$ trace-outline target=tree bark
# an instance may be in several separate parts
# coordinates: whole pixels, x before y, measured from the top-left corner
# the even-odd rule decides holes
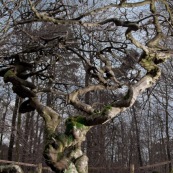
[[[29,112],[27,113],[26,114],[25,124],[24,131],[24,138],[25,142],[22,150],[22,161],[25,162],[26,160],[26,155],[28,151],[27,152],[29,145],[28,147],[28,142],[30,129],[29,126],[30,128],[31,114],[33,114]]]
[[[20,166],[16,165],[6,165],[4,166],[0,166],[0,173],[23,173],[23,171]]]
[[[18,113],[17,122],[17,131],[16,146],[16,161],[19,161],[20,159],[20,140],[22,136],[21,127],[21,120],[22,122],[21,117],[21,113]],[[19,99],[20,104],[19,102],[20,105],[21,103],[21,99]]]
[[[18,112],[19,104],[19,98],[20,97],[16,96],[15,104],[13,112],[12,120],[11,131],[9,146],[8,153],[8,160],[10,160],[10,162],[13,158],[13,150],[15,139],[15,135],[16,131],[15,127],[16,129],[16,120]]]
[[[138,125],[136,112],[135,107],[135,106],[132,107],[134,120],[135,125],[136,137],[137,150],[138,154],[138,158],[140,167],[144,166],[143,165],[142,157],[141,153],[140,140],[140,134]]]
[[[168,107],[168,98],[169,100],[168,93],[168,89],[167,85],[165,85],[166,89],[165,104],[165,108],[166,122],[166,130],[165,128],[166,132],[166,147],[168,160],[171,161],[171,157],[170,142],[169,127],[169,114],[168,110],[169,112]],[[172,168],[171,162],[169,165],[169,172],[171,172]]]
[[[4,156],[3,155],[3,151],[2,147],[3,143],[3,139],[5,126],[5,121],[6,117],[9,104],[8,103],[5,107],[5,111],[2,115],[2,120],[1,118],[2,123],[2,127],[0,129],[1,129],[0,140],[0,154],[1,152],[0,157],[2,160]]]

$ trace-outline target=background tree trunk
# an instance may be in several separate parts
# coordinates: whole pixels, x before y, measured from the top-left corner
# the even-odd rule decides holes
[[[10,160],[10,162],[13,158],[13,149],[15,141],[16,133],[16,120],[18,112],[19,104],[20,99],[18,98],[20,97],[16,96],[14,109],[13,112],[12,121],[11,128],[11,132],[9,145],[8,152],[8,160]]]
[[[136,140],[137,153],[138,153],[139,166],[142,167],[143,165],[142,157],[140,143],[140,134],[138,124],[137,118],[137,114],[135,108],[135,104],[132,108],[133,113],[133,117],[135,126]]]

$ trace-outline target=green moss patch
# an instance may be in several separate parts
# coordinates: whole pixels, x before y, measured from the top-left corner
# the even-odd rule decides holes
[[[74,127],[78,129],[82,129],[85,128],[86,124],[86,118],[81,116],[75,116],[77,117],[72,117],[67,119],[66,122],[66,132],[64,133],[69,134],[72,132],[72,131]]]
[[[16,76],[13,70],[11,69],[7,71],[4,75],[4,82],[8,82],[9,78]]]

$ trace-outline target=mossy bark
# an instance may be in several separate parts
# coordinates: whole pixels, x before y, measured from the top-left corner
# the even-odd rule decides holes
[[[82,152],[81,148],[81,144],[85,139],[86,134],[90,128],[90,127],[84,125],[83,123],[85,123],[83,118],[80,117],[82,116],[77,116],[74,118],[68,118],[66,122],[66,129],[64,134],[55,134],[55,130],[52,134],[52,131],[47,131],[46,134],[46,143],[44,151],[44,156],[46,160],[46,163],[50,166],[52,170],[56,172],[73,173],[87,173],[88,169],[88,159],[86,155]]]
[[[0,166],[0,173],[23,173],[23,170],[21,169],[22,168],[17,165],[3,165],[5,166]]]

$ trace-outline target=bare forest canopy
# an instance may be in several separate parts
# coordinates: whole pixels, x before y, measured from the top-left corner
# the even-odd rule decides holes
[[[44,129],[45,144],[43,155],[47,164],[54,172],[75,173],[88,173],[88,158],[83,150],[82,144],[85,140],[87,132],[95,125],[102,125],[116,117],[128,108],[132,107],[139,96],[148,89],[154,86],[161,77],[161,64],[172,57],[173,53],[172,47],[173,39],[173,2],[170,0],[145,0],[141,1],[123,0],[109,2],[96,0],[84,1],[78,1],[62,0],[58,1],[50,0],[2,0],[0,4],[0,74],[5,84],[12,88],[8,92],[12,91],[17,95],[15,103],[16,113],[25,114],[21,116],[27,116],[34,111],[38,112],[39,117],[43,118],[45,124]],[[98,93],[106,97],[98,100]],[[58,132],[61,126],[61,133]]]

